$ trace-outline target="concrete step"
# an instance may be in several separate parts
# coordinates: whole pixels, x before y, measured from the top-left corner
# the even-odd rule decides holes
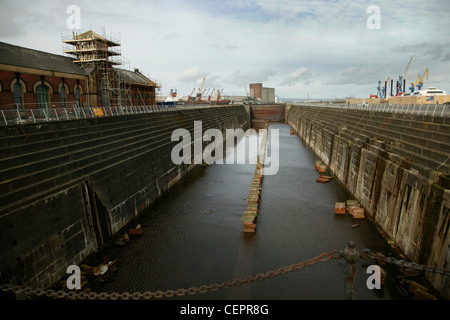
[[[417,162],[418,167],[422,172],[434,170],[446,160],[449,154],[446,150],[450,150],[450,146],[444,142],[437,142],[432,139],[425,139],[409,134],[405,134],[401,133],[397,130],[391,130],[384,127],[382,131],[379,128],[380,123],[372,122],[364,117],[362,112],[359,116],[350,114],[353,112],[346,112],[344,118],[342,112],[333,112],[328,109],[327,112],[318,112],[317,108],[312,111],[310,107],[309,110],[302,110],[302,116],[312,120],[316,125],[323,123],[328,131],[335,132],[339,131],[343,134],[351,141],[356,137],[364,141],[375,138],[381,139],[387,142],[384,146],[388,152],[395,153],[413,159]],[[445,164],[440,169],[441,172],[449,170],[449,165]]]
[[[44,169],[53,163],[62,162],[67,162],[71,160],[77,160],[80,156],[90,152],[97,152],[99,147],[103,150],[107,150],[117,145],[127,144],[129,139],[132,143],[150,135],[164,137],[170,140],[170,134],[181,125],[188,127],[193,125],[188,121],[183,123],[179,122],[168,123],[166,122],[157,128],[150,127],[138,130],[124,130],[127,132],[120,132],[116,135],[103,137],[104,132],[95,134],[96,138],[84,141],[76,144],[72,144],[55,148],[51,148],[43,150],[37,153],[29,154],[29,157],[23,155],[8,159],[9,161],[0,161],[1,166],[5,169],[0,170],[0,176],[3,180],[7,180],[13,177],[17,176],[17,172],[36,172],[31,168],[26,168],[38,165]],[[18,161],[21,164],[17,165]]]
[[[11,145],[15,145],[28,144],[34,140],[41,141],[43,138],[38,135],[44,135],[55,134],[55,138],[62,134],[65,135],[65,132],[70,132],[70,134],[76,134],[94,132],[105,126],[111,126],[112,123],[115,123],[115,127],[120,127],[122,121],[134,121],[137,123],[143,121],[151,115],[152,118],[165,119],[173,118],[174,113],[182,115],[189,111],[183,110],[173,111],[150,113],[144,113],[136,115],[128,115],[107,117],[103,117],[88,119],[72,120],[52,122],[52,126],[50,128],[47,122],[26,124],[18,126],[0,126],[0,149]],[[202,112],[206,112],[223,113],[222,108],[210,108],[199,111],[197,108],[198,115]],[[27,139],[25,135],[29,137]]]
[[[18,127],[8,127],[8,129],[16,131],[15,135],[11,137],[11,131],[0,139],[1,152],[0,157],[6,157],[9,155],[17,155],[21,152],[26,151],[32,152],[41,150],[49,140],[62,139],[61,144],[66,144],[65,139],[73,138],[74,139],[83,139],[85,135],[93,134],[107,130],[108,132],[119,131],[124,128],[130,127],[131,123],[136,126],[143,125],[149,125],[148,120],[150,115],[155,123],[164,123],[173,118],[173,112],[163,112],[152,114],[141,114],[139,118],[131,116],[117,116],[105,118],[100,118],[102,122],[96,121],[97,119],[86,119],[77,121],[78,127],[63,129],[69,125],[72,126],[72,121],[67,121],[57,123],[56,129],[46,130],[47,125],[31,125],[24,128],[26,132],[27,138]],[[52,123],[52,127],[56,124]],[[110,126],[114,123],[113,127]]]
[[[95,153],[91,154],[91,149],[80,151],[80,155],[89,155],[84,157],[64,163],[64,167],[61,167],[61,162],[56,161],[55,166],[41,170],[35,167],[40,164],[34,163],[29,168],[29,174],[25,174],[1,183],[2,192],[1,200],[4,204],[17,201],[21,198],[29,196],[35,193],[39,193],[42,189],[51,188],[54,184],[58,185],[72,179],[76,176],[89,174],[90,170],[103,167],[105,160],[113,159],[119,156],[125,156],[138,153],[151,151],[153,146],[161,145],[161,140],[167,140],[166,146],[175,144],[170,139],[173,128],[179,128],[178,124],[172,128],[167,128],[161,135],[149,134],[138,137],[134,136],[128,139],[129,143],[125,141],[115,141],[110,145],[97,149]],[[216,124],[216,119],[210,119],[205,122],[205,126]]]
[[[422,165],[426,168],[433,170],[443,163],[447,159],[449,154],[435,149],[431,149],[419,144],[415,143],[416,139],[412,138],[413,142],[407,141],[404,139],[392,139],[392,136],[380,134],[373,136],[374,132],[372,127],[360,125],[353,129],[345,128],[345,136],[350,140],[357,137],[363,141],[368,141],[373,138],[380,139],[384,142],[383,146],[385,150],[391,153],[395,153],[411,159],[418,164]],[[440,169],[441,172],[448,172],[448,165],[444,164]]]
[[[45,159],[46,157],[44,153],[48,153],[50,157],[60,152],[72,152],[83,148],[85,144],[100,144],[104,142],[98,137],[100,136],[107,140],[114,139],[122,135],[139,134],[140,130],[146,130],[144,131],[167,129],[172,122],[180,127],[188,125],[189,121],[182,123],[171,120],[165,120],[168,118],[163,118],[156,121],[145,120],[138,123],[133,122],[128,125],[126,121],[121,127],[104,131],[104,130],[76,135],[72,132],[65,137],[60,137],[53,139],[40,135],[41,140],[26,145],[26,148],[21,146],[5,148],[1,149],[2,158],[0,160],[0,168],[9,168],[11,162],[15,162],[18,156],[30,159],[31,162],[37,159]],[[22,153],[25,149],[27,153]],[[172,127],[170,130],[174,130]]]
[[[381,136],[386,139],[390,139],[393,141],[403,141],[406,143],[418,144],[435,151],[446,154],[450,151],[450,135],[430,133],[428,131],[417,129],[410,129],[410,133],[404,133],[406,127],[391,125],[381,125],[367,119],[361,118],[355,118],[350,116],[342,117],[342,115],[333,115],[328,114],[321,116],[320,120],[328,119],[328,126],[336,128],[345,124],[348,130],[353,130],[358,127],[362,128],[376,136]],[[334,120],[339,116],[339,122]]]
[[[318,116],[327,115],[329,118],[332,114],[336,119],[355,120],[355,124],[369,124],[375,127],[379,126],[378,130],[382,130],[389,127],[393,131],[397,131],[403,134],[409,134],[416,137],[420,137],[433,140],[447,142],[450,134],[450,125],[434,124],[427,122],[422,122],[406,119],[397,119],[393,117],[382,117],[374,115],[370,112],[364,112],[352,110],[353,111],[345,111],[337,109],[331,109],[321,110],[327,113],[318,113],[311,110],[307,111],[310,116],[318,118]],[[414,123],[416,125],[410,125]]]

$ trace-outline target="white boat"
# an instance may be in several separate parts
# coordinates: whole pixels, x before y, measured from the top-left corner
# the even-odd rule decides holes
[[[428,96],[443,95],[447,95],[447,92],[436,88],[437,87],[430,87],[425,89],[417,91],[412,94],[414,96]]]

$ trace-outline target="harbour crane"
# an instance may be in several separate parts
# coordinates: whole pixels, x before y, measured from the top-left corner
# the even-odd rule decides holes
[[[223,89],[219,92],[218,90],[218,93],[217,100],[220,100],[220,98],[224,89]]]
[[[199,87],[198,91],[197,96],[200,100],[203,93],[203,90],[206,78],[203,78],[202,83],[202,85],[201,90]]]
[[[188,101],[195,100],[195,97],[193,97],[194,92],[196,88],[194,88],[188,96]]]
[[[400,82],[403,80],[403,90],[401,91],[405,92],[406,91],[405,82],[407,73],[411,64],[411,62],[414,57],[415,56],[411,56],[411,57],[408,64],[404,74],[403,76],[404,77],[400,79]],[[402,83],[401,83],[400,84],[400,87],[402,87]]]
[[[420,74],[419,74],[415,82],[411,82],[410,84],[410,88],[409,88],[412,94],[413,92],[414,94],[415,88],[416,86],[418,82],[419,82],[421,77]]]
[[[381,81],[378,81],[377,91],[377,95],[380,99],[382,97],[381,88]]]
[[[429,75],[428,67],[425,72],[421,78],[420,79],[417,85],[417,90],[421,90],[421,89],[423,85],[425,76],[426,76],[426,77],[428,81],[428,73]]]
[[[211,100],[211,98],[215,91],[215,87],[214,89],[211,89],[213,90],[209,93],[208,100]]]
[[[387,90],[390,83],[390,77],[388,77],[385,84],[384,91],[384,97],[386,98],[388,96],[388,92]],[[392,87],[391,90],[392,92]]]

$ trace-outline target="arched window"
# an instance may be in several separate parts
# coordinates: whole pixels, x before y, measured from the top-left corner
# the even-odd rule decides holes
[[[36,87],[37,109],[48,109],[49,107],[50,100],[49,95],[49,91],[47,86],[43,84],[41,84]]]
[[[37,108],[40,109],[48,109],[50,108],[51,98],[50,98],[53,93],[53,89],[51,85],[48,81],[43,80],[36,82],[33,87],[34,91],[36,95]]]
[[[61,101],[61,106],[64,108],[66,108],[67,100],[67,96],[69,92],[67,85],[65,83],[61,83],[60,87],[59,88],[60,99]]]
[[[17,82],[13,85],[14,99],[14,101],[16,105],[22,106],[23,104],[23,93],[21,85]]]
[[[47,108],[50,101],[49,100],[49,96],[48,89],[45,85],[41,84],[36,87],[36,92],[37,98],[38,108]]]
[[[10,89],[13,93],[14,98],[14,102],[18,107],[23,108],[24,100],[24,93],[26,92],[26,88],[24,82],[20,79],[15,79],[11,82]]]
[[[77,105],[77,107],[81,107],[81,95],[82,93],[79,85],[77,85],[74,90],[75,98]]]

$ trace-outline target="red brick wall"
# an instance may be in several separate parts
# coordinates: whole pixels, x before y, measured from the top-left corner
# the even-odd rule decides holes
[[[0,93],[0,107],[5,108],[15,107],[14,104],[14,95],[11,89],[11,83],[16,77],[16,73],[8,71],[0,71],[0,81],[2,84],[2,90]],[[19,73],[19,78],[26,84],[26,91],[23,95],[24,102],[26,109],[35,109],[37,101],[36,95],[34,91],[34,87],[36,83],[40,83],[41,79],[40,75],[21,73]],[[50,103],[56,107],[61,107],[61,98],[59,92],[59,88],[63,78],[57,77],[45,76],[44,79],[52,88],[52,94],[50,94]],[[75,103],[75,97],[74,90],[77,83],[77,79],[67,77],[63,79],[69,88],[69,92],[66,92],[67,96],[67,105],[70,106]],[[82,88],[81,102],[86,103],[86,88],[84,80],[79,80],[79,84]]]
[[[261,99],[262,95],[261,96],[262,90],[262,84],[260,83],[254,83],[256,84],[251,84],[249,85],[250,91],[250,96],[252,93],[251,94],[253,88],[253,96],[257,99]]]

